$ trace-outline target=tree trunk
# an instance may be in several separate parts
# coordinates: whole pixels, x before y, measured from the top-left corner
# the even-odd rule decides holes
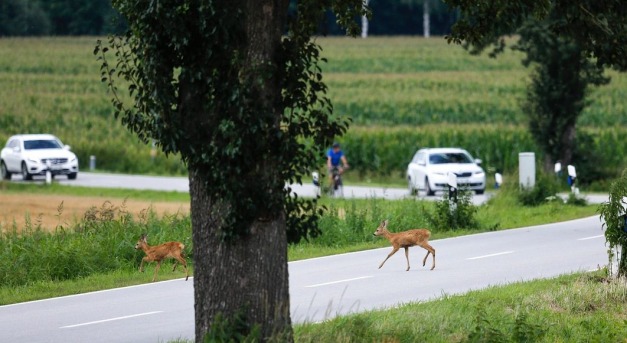
[[[627,246],[622,245],[624,246],[620,246],[620,251],[621,249],[620,256],[618,261],[618,265],[617,276],[620,277],[627,277]]]
[[[424,38],[429,38],[430,36],[430,11],[429,0],[423,0],[423,32]]]
[[[564,168],[565,168],[572,163],[573,153],[574,155],[576,132],[576,127],[574,123],[564,126],[562,133],[560,137],[560,154],[559,158],[561,161]]]
[[[368,36],[369,21],[367,17],[366,16],[362,16],[361,19],[362,26],[361,27],[361,37],[363,38],[367,38]],[[365,7],[368,6],[369,0],[364,0],[363,2],[363,6]]]
[[[225,210],[225,205],[208,197],[203,181],[193,169],[189,172],[194,249],[194,273],[196,342],[202,342],[218,313],[229,319],[240,311],[244,311],[246,321],[252,325],[260,325],[262,341],[272,336],[283,335],[281,341],[292,341],[289,299],[287,256],[287,245],[284,215],[268,222],[256,222],[252,226],[250,235],[232,243],[225,243],[220,240],[217,227]]]
[[[195,266],[194,271],[196,342],[202,342],[218,316],[225,318],[242,334],[246,334],[243,324],[249,327],[259,326],[260,341],[275,340],[289,342],[293,340],[290,315],[287,255],[286,220],[282,209],[258,219],[250,227],[250,234],[228,242],[221,241],[220,228],[223,219],[228,214],[229,204],[210,196],[200,168],[190,165],[189,174]],[[246,33],[241,45],[245,59],[240,74],[242,82],[253,80],[263,83],[253,82],[250,87],[255,98],[250,104],[277,114],[274,126],[265,131],[268,140],[279,131],[281,109],[275,108],[282,91],[274,78],[276,68],[283,68],[277,65],[279,48],[286,19],[288,0],[240,0],[237,5],[246,13],[246,19],[239,22]],[[256,191],[275,192],[282,189],[284,181],[279,179],[279,173],[274,169],[276,164],[271,156],[251,156],[257,166],[250,176],[259,183]],[[232,322],[238,314],[243,316],[244,323]]]

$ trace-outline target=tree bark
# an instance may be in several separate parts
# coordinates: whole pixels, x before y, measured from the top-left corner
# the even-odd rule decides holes
[[[190,168],[190,191],[194,249],[194,273],[196,341],[202,342],[218,313],[229,319],[243,309],[248,323],[260,325],[263,340],[280,335],[290,342],[292,338],[290,314],[287,260],[287,245],[284,215],[268,222],[259,221],[253,224],[250,235],[233,243],[223,243],[218,232],[220,219],[226,211],[226,205],[209,197],[202,179],[197,172]]]
[[[243,314],[246,323],[250,326],[259,325],[260,341],[276,340],[289,343],[293,340],[291,328],[287,258],[286,219],[282,209],[259,218],[249,227],[250,234],[228,242],[221,241],[220,228],[223,218],[229,213],[229,204],[221,199],[212,198],[209,194],[200,168],[190,165],[189,174],[195,267],[194,272],[196,341],[201,343],[219,314],[230,321],[238,314]],[[244,62],[240,74],[242,82],[263,80],[261,84],[254,82],[250,85],[255,98],[249,104],[276,114],[276,119],[267,132],[261,133],[259,139],[268,141],[280,131],[280,117],[282,109],[276,108],[281,96],[281,89],[274,77],[276,73],[273,68],[283,68],[278,65],[281,37],[285,26],[288,0],[240,0],[238,5],[247,16],[241,22],[246,33],[241,46],[244,50]],[[275,192],[282,189],[284,181],[280,179],[280,174],[270,152],[267,156],[250,156],[246,158],[257,159],[255,168],[248,177],[258,181],[258,191]]]

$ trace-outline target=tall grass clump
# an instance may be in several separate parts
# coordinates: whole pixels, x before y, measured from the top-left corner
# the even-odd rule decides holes
[[[135,219],[123,206],[117,207],[106,201],[100,208],[92,207],[86,212],[82,221],[69,227],[58,225],[54,231],[46,231],[39,225],[28,222],[22,230],[8,230],[0,233],[0,286],[20,286],[42,281],[60,281],[85,277],[93,274],[104,273],[115,270],[131,270],[137,268],[144,252],[135,250],[134,246],[140,234],[147,232],[153,242],[172,240],[182,241],[186,246],[186,255],[191,255],[191,226],[189,218],[176,215],[159,218],[152,210],[146,209]]]
[[[476,217],[479,208],[472,203],[472,192],[461,188],[456,196],[448,192],[444,192],[443,198],[435,202],[435,207],[433,211],[427,211],[425,214],[431,228],[442,231],[451,230],[474,230],[479,229],[481,225]]]
[[[425,208],[430,208],[431,203],[413,199],[406,199],[393,201],[375,198],[367,199],[343,199],[323,200],[322,204],[328,209],[318,222],[323,235],[313,238],[309,238],[307,244],[325,247],[347,247],[351,245],[362,243],[372,243],[377,241],[372,237],[374,232],[381,221],[386,219],[390,221],[391,231],[400,231],[412,228],[426,227],[427,223],[424,216]]]

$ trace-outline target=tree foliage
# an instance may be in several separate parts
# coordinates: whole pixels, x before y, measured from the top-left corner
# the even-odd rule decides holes
[[[29,2],[28,0],[3,0],[0,4],[0,37],[5,36],[29,36],[47,34],[50,32],[50,21],[40,6],[36,3]]]
[[[545,168],[548,172],[554,163],[559,160],[565,165],[571,164],[576,143],[576,127],[577,121],[587,103],[586,97],[590,85],[598,85],[607,84],[610,79],[604,76],[604,67],[592,62],[583,52],[579,42],[568,36],[563,37],[550,30],[550,20],[541,21],[529,20],[518,30],[520,38],[513,48],[524,52],[526,56],[523,60],[523,64],[534,68],[522,108],[528,119],[529,129],[537,144],[545,153]],[[553,17],[560,15],[553,13]]]
[[[600,205],[598,210],[605,230],[605,237],[610,246],[608,252],[610,260],[610,267],[612,262],[615,250],[620,249],[620,254],[618,257],[618,268],[617,272],[618,276],[627,276],[627,180],[627,169],[625,169],[620,178],[613,182],[610,187],[609,194],[609,201]]]
[[[460,10],[461,16],[452,29],[451,35],[447,37],[448,41],[459,44],[463,43],[472,47],[482,49],[491,45],[494,47],[493,54],[503,50],[505,43],[503,36],[515,33],[519,28],[529,20],[542,20],[548,18],[553,12],[560,15],[549,23],[549,29],[560,36],[571,38],[579,44],[584,55],[595,58],[599,65],[611,66],[621,70],[627,70],[627,8],[622,0],[609,0],[605,1],[589,0],[573,1],[569,0],[443,0],[449,5]]]
[[[319,233],[309,217],[316,214],[315,207],[308,201],[291,197],[283,184],[299,182],[320,159],[320,147],[327,146],[334,136],[343,134],[347,130],[348,120],[332,115],[332,103],[325,95],[327,88],[322,80],[320,48],[311,38],[326,9],[333,8],[350,34],[355,34],[358,28],[352,18],[362,13],[361,1],[300,1],[295,16],[288,18],[287,34],[282,40],[278,63],[252,66],[259,69],[252,73],[243,73],[250,67],[244,64],[246,49],[239,37],[245,33],[234,29],[237,22],[246,20],[246,14],[231,1],[218,5],[210,1],[131,2],[118,0],[113,3],[130,23],[130,31],[125,37],[111,36],[107,45],[99,42],[95,51],[102,61],[102,77],[114,94],[115,115],[144,142],[154,140],[165,153],[180,153],[184,162],[202,170],[211,196],[230,205],[223,233],[225,239],[246,235],[250,222],[258,218],[267,218],[287,209],[290,223],[288,236],[291,241]],[[194,109],[208,114],[200,121],[188,122],[181,100],[184,86],[195,97],[202,99],[200,108]],[[280,98],[271,99],[272,109],[259,106],[264,87],[270,75],[281,90]],[[272,161],[279,176],[275,181],[260,179],[259,169],[268,161]],[[129,91],[134,100],[130,107],[125,104],[117,89],[117,77],[130,84]],[[110,48],[115,51],[117,62],[110,64],[106,53]]]

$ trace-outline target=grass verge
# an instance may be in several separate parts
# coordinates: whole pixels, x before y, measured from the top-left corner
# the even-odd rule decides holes
[[[148,232],[151,244],[171,240],[183,241],[192,261],[191,223],[189,217],[180,215],[160,217],[148,210],[144,216],[136,217],[120,208],[101,207],[83,216],[90,219],[86,222],[60,228],[51,233],[42,232],[36,227],[27,228],[20,233],[7,232],[0,236],[0,273],[3,281],[0,285],[0,298],[3,304],[46,298],[140,283],[150,281],[149,276],[133,272],[139,264],[142,254],[134,250],[133,246],[140,233]],[[473,229],[455,230],[444,228],[432,227],[425,214],[434,210],[434,202],[420,199],[388,200],[372,198],[368,199],[321,199],[321,205],[328,207],[326,213],[320,220],[321,235],[288,247],[288,257],[290,261],[389,246],[387,242],[372,235],[381,220],[390,219],[390,230],[397,231],[422,227],[431,228],[433,240],[495,230],[500,230],[548,223],[590,216],[596,214],[596,206],[575,206],[557,202],[552,202],[533,207],[519,206],[512,192],[502,192],[485,205],[479,207],[476,215],[480,226]],[[10,185],[11,191],[22,192],[34,189],[47,191],[45,187],[30,187]],[[102,190],[105,195],[116,196],[127,195],[124,190]],[[58,186],[60,191],[85,192],[79,188]]]
[[[606,279],[606,271],[599,272],[564,275],[556,278],[517,283],[469,292],[462,295],[445,295],[440,299],[428,302],[407,304],[388,310],[374,311],[336,318],[322,323],[311,323],[295,326],[295,342],[523,342],[624,342],[627,332],[625,321],[627,314],[627,282],[623,279]]]

